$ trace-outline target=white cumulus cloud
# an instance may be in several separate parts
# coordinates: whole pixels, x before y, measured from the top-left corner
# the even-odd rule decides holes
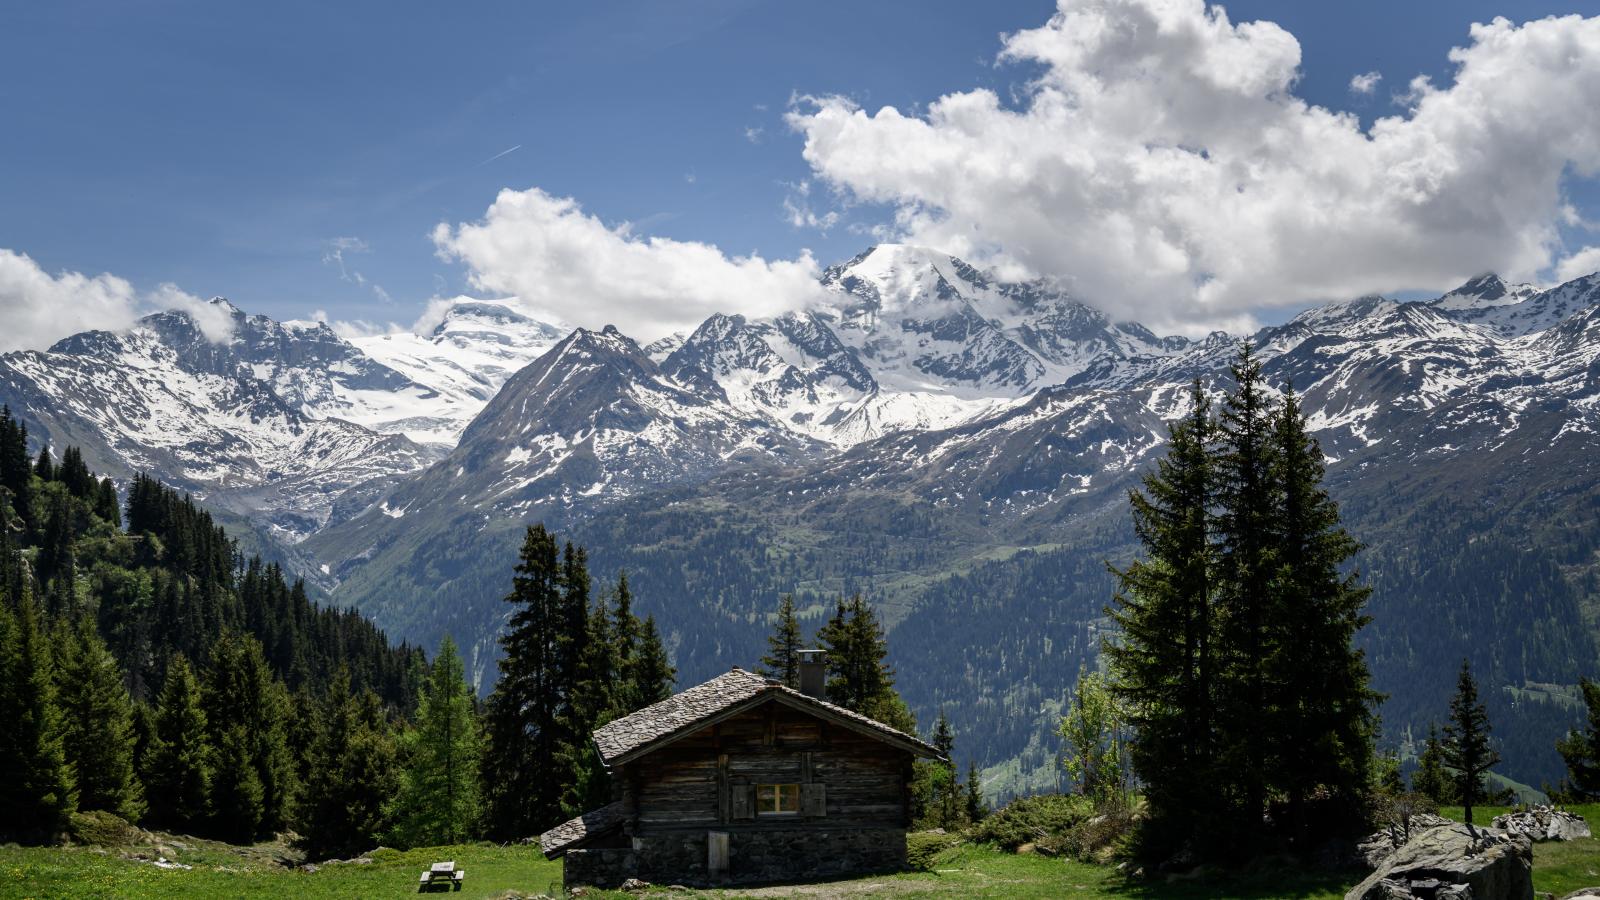
[[[140,292],[127,280],[107,273],[91,276],[68,270],[52,276],[27,255],[0,247],[0,321],[6,326],[0,330],[0,351],[45,348],[64,337],[90,330],[122,330],[132,325],[141,314],[162,309],[180,309],[189,313],[209,340],[221,342],[233,334],[233,322],[228,312],[166,283],[149,292]]]
[[[1355,93],[1365,95],[1371,95],[1382,80],[1382,74],[1376,71],[1370,71],[1352,77],[1348,88]]]
[[[710,244],[636,235],[627,224],[612,226],[583,211],[576,201],[535,189],[501,191],[481,221],[435,226],[432,237],[440,257],[465,263],[474,289],[515,297],[529,313],[546,321],[561,321],[592,328],[613,324],[635,339],[648,340],[698,325],[713,312],[738,312],[754,316],[772,315],[806,306],[820,298],[819,266],[807,252],[792,260],[768,260],[757,255],[733,256]]]
[[[1600,246],[1587,246],[1561,259],[1555,268],[1555,281],[1559,284],[1589,275],[1600,271]]]
[[[1600,18],[1556,17],[1516,25],[1504,19],[1472,26],[1465,45],[1449,52],[1455,75],[1447,86],[1414,79],[1404,112],[1363,127],[1357,117],[1306,103],[1294,94],[1301,49],[1295,37],[1273,22],[1232,23],[1222,9],[1197,0],[1062,0],[1048,24],[1004,37],[1000,60],[1041,66],[1041,72],[1014,104],[983,88],[947,94],[916,114],[889,107],[870,113],[841,97],[802,98],[787,119],[804,138],[804,156],[817,177],[854,200],[890,206],[898,236],[1020,273],[1051,277],[1114,313],[1189,332],[1247,321],[1255,310],[1383,291],[1446,289],[1487,268],[1527,281],[1554,265],[1558,224],[1566,214],[1563,177],[1593,178],[1600,163]]]

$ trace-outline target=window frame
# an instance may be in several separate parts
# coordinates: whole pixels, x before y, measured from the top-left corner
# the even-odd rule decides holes
[[[784,817],[801,815],[803,805],[801,784],[796,782],[784,783],[759,783],[754,786],[754,802],[755,812],[758,817]],[[793,807],[785,808],[786,797],[791,801]],[[769,791],[771,796],[762,796]]]

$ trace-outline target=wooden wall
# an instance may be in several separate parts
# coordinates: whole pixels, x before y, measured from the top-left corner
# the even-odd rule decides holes
[[[634,816],[632,833],[643,834],[680,828],[755,829],[905,827],[909,816],[910,753],[782,704],[772,702],[709,727],[624,766],[619,779]],[[753,815],[749,799],[758,783],[801,783],[804,813],[799,815]]]

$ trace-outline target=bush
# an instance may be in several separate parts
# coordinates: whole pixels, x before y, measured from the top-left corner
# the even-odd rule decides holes
[[[1089,820],[1093,814],[1092,805],[1084,797],[1055,794],[1048,794],[1016,799],[969,829],[968,836],[973,842],[993,844],[1008,851],[1014,851],[1023,844],[1044,842],[1045,846],[1054,846],[1076,826]]]
[[[931,869],[938,855],[962,843],[964,839],[958,834],[937,830],[910,833],[907,837],[907,863],[913,868],[921,870]]]
[[[142,831],[111,812],[97,811],[79,812],[71,814],[69,825],[69,834],[73,842],[84,846],[117,847],[138,843],[142,837]]]

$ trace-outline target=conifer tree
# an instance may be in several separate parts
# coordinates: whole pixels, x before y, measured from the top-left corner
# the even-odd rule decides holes
[[[767,637],[768,652],[761,660],[760,673],[769,677],[778,679],[785,685],[793,689],[799,689],[799,652],[803,647],[803,638],[795,610],[794,600],[792,594],[784,594],[781,598],[773,633]]]
[[[424,683],[416,726],[404,733],[399,788],[389,813],[393,826],[388,839],[403,847],[461,843],[472,837],[482,813],[477,767],[481,756],[479,728],[469,688],[453,640],[445,636]]]
[[[1442,747],[1443,764],[1451,770],[1468,827],[1473,826],[1473,807],[1488,796],[1484,781],[1489,769],[1500,761],[1500,756],[1489,744],[1490,726],[1485,705],[1479,702],[1477,687],[1467,660],[1463,660],[1456,693],[1451,702],[1450,719],[1445,726]]]
[[[217,750],[212,775],[212,809],[217,832],[242,843],[274,832],[285,826],[294,783],[293,759],[287,741],[286,725],[288,697],[285,689],[272,676],[259,643],[251,637],[226,633],[213,646],[201,693],[211,742]]]
[[[665,700],[673,694],[676,672],[671,663],[661,639],[653,614],[645,618],[641,632],[637,661],[632,680],[640,708]]]
[[[305,852],[314,859],[348,855],[370,849],[387,826],[385,811],[390,807],[398,782],[396,755],[379,699],[370,691],[352,694],[348,671],[339,670],[322,699],[318,734],[310,753],[309,775],[296,821]]]
[[[968,822],[976,823],[988,816],[988,809],[983,792],[980,772],[975,760],[969,762],[965,791],[966,803],[965,815]]]
[[[8,406],[0,407],[0,485],[8,494],[12,510],[21,521],[25,532],[31,532],[34,527],[33,496],[32,481],[33,472],[27,449],[27,428],[14,418]]]
[[[56,476],[66,489],[69,495],[80,500],[91,498],[97,486],[82,457],[80,449],[75,446],[68,446],[63,455],[63,461]]]
[[[120,508],[114,483],[110,477],[106,477],[98,482],[94,506],[94,515],[118,528],[122,526]]]
[[[562,767],[569,773],[561,801],[563,815],[573,817],[603,804],[610,799],[610,783],[591,738],[594,729],[624,714],[617,706],[619,667],[613,619],[607,603],[601,597],[595,603],[586,624],[563,728],[566,740],[559,752]]]
[[[1290,826],[1297,839],[1305,836],[1304,801],[1314,793],[1336,797],[1347,820],[1358,825],[1369,784],[1377,722],[1373,707],[1380,698],[1372,689],[1363,652],[1353,646],[1356,632],[1370,620],[1363,611],[1370,589],[1360,585],[1357,574],[1344,574],[1342,569],[1360,547],[1340,524],[1339,508],[1323,487],[1324,467],[1322,450],[1310,433],[1294,392],[1290,388],[1277,412],[1272,434],[1276,494],[1280,507],[1274,518],[1273,560],[1277,560],[1262,664],[1266,701],[1259,720],[1266,738],[1271,784],[1288,797]]]
[[[560,820],[563,783],[556,761],[565,736],[559,731],[569,673],[565,668],[568,636],[564,629],[565,596],[560,557],[555,540],[540,524],[527,528],[515,572],[512,591],[505,599],[516,606],[500,642],[505,651],[499,663],[500,676],[487,702],[485,751],[482,782],[485,789],[487,830],[492,838],[511,840],[538,834]]]
[[[612,593],[613,605],[612,636],[617,677],[613,692],[614,712],[618,717],[643,707],[637,683],[637,672],[640,660],[642,623],[633,613],[631,589],[625,572],[620,572]]]
[[[204,821],[210,786],[210,751],[205,714],[201,704],[199,684],[185,657],[179,653],[169,661],[157,700],[152,739],[144,760],[142,775],[149,809],[148,818],[153,825],[171,830],[190,830]]]
[[[1566,765],[1568,772],[1564,791],[1578,800],[1600,800],[1600,683],[1581,678],[1580,688],[1586,711],[1586,723],[1583,729],[1574,729],[1558,742],[1557,749]]]
[[[0,830],[15,840],[49,840],[62,831],[75,807],[76,793],[64,746],[64,728],[51,676],[52,663],[35,604],[24,590],[21,596],[0,604],[0,724]]]
[[[1246,342],[1229,368],[1236,386],[1226,399],[1219,424],[1220,452],[1216,466],[1218,515],[1216,521],[1217,577],[1214,610],[1220,633],[1215,648],[1218,733],[1223,739],[1218,756],[1241,801],[1233,834],[1243,837],[1260,828],[1268,786],[1267,757],[1272,736],[1261,732],[1267,701],[1267,661],[1275,618],[1273,580],[1278,565],[1276,521],[1282,502],[1275,480],[1276,456],[1272,438],[1274,411],[1263,377],[1261,363]]]
[[[892,691],[893,673],[886,664],[887,643],[875,614],[858,592],[847,601],[841,598],[837,604],[835,614],[818,632],[817,638],[826,650],[830,677],[827,684],[828,700],[851,710],[870,715],[870,709],[883,701],[884,696]]]
[[[56,480],[57,476],[55,466],[48,446],[42,446],[34,464],[34,474],[42,481],[48,482]]]
[[[937,769],[937,777],[932,780],[933,805],[936,809],[940,827],[949,829],[958,826],[963,809],[953,756],[955,739],[951,725],[945,711],[941,706],[930,743],[938,750],[942,758],[932,762]]]
[[[1430,723],[1428,735],[1418,756],[1418,767],[1412,774],[1411,785],[1413,791],[1440,805],[1452,803],[1457,799],[1455,783],[1444,766],[1443,749],[1436,724]]]
[[[143,792],[134,770],[135,738],[133,705],[123,681],[121,669],[86,616],[68,626],[59,644],[64,650],[57,670],[58,694],[65,724],[64,749],[78,788],[79,809],[110,811],[131,822],[139,820],[145,810]]]
[[[1112,570],[1119,581],[1115,607],[1109,611],[1122,636],[1104,647],[1112,675],[1111,688],[1126,709],[1137,737],[1130,748],[1130,763],[1145,784],[1150,813],[1159,828],[1177,832],[1215,814],[1215,804],[1205,796],[1215,777],[1216,674],[1212,509],[1217,483],[1212,445],[1216,437],[1210,401],[1197,378],[1190,387],[1189,414],[1169,427],[1169,450],[1130,498],[1135,532],[1146,554],[1121,571]]]

